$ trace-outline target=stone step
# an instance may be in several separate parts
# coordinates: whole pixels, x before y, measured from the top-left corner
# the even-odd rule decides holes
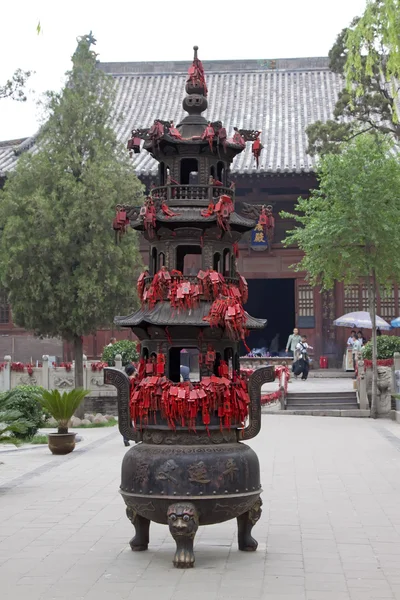
[[[297,404],[301,403],[316,404],[329,404],[333,403],[344,404],[349,404],[357,403],[357,397],[353,396],[348,398],[345,398],[338,396],[327,397],[311,396],[294,397],[290,395],[287,398],[287,403],[293,403]]]
[[[370,417],[370,410],[358,409],[331,409],[318,409],[314,408],[310,410],[294,410],[290,409],[283,411],[272,412],[268,414],[286,415],[295,415],[318,416],[347,417]]]
[[[286,410],[296,410],[294,411],[303,410],[308,410],[312,411],[319,410],[323,411],[330,410],[358,410],[359,408],[358,404],[356,403],[342,404],[332,403],[321,405],[322,404],[293,403],[286,405]]]
[[[323,392],[319,391],[313,392],[310,391],[306,392],[301,392],[291,391],[288,393],[288,397],[297,397],[295,398],[307,397],[330,398],[334,397],[349,398],[356,398],[356,391],[348,391],[340,392],[342,391],[330,392]]]

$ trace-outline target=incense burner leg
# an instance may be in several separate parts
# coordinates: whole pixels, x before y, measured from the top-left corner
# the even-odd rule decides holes
[[[129,505],[126,509],[126,513],[128,518],[131,522],[135,528],[135,536],[131,539],[129,543],[132,551],[144,551],[148,549],[149,540],[149,536],[150,520],[147,519],[141,516],[134,510],[133,510]]]
[[[193,549],[194,538],[198,528],[199,523],[199,519],[197,511],[194,505],[190,503],[178,503],[168,506],[167,516],[170,532],[176,543],[176,552],[173,561],[175,568],[193,568],[195,561]]]
[[[249,511],[237,517],[238,531],[238,546],[240,551],[255,551],[258,546],[258,542],[253,538],[251,534],[253,526],[257,523],[261,516],[262,510],[261,511],[262,501],[260,497],[259,497]]]

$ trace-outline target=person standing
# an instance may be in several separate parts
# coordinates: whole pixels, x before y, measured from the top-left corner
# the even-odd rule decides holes
[[[364,344],[363,335],[361,331],[359,331],[356,337],[352,346],[353,363],[355,374],[355,378],[357,378],[357,366],[359,355],[361,351]]]
[[[114,337],[111,337],[110,340],[109,345],[108,343],[107,347],[110,347],[114,345],[117,341],[118,340]]]
[[[356,340],[357,335],[355,330],[352,330],[350,335],[347,341],[347,345],[348,347],[352,347],[354,343],[355,338]]]
[[[297,344],[296,349],[299,353],[303,362],[302,379],[303,381],[307,380],[309,371],[309,362],[308,351],[314,348],[307,343],[307,338],[306,334],[301,336],[301,341]]]
[[[288,340],[286,346],[286,353],[295,358],[296,361],[296,359],[295,354],[297,346],[301,341],[301,336],[300,336],[298,328],[294,328],[293,332],[290,336],[289,334]]]

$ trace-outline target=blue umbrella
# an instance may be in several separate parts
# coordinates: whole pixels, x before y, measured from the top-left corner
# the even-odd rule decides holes
[[[353,327],[360,328],[372,329],[372,325],[370,316],[369,312],[363,311],[348,313],[337,319],[333,322],[335,326]],[[390,330],[391,326],[385,320],[378,316],[376,316],[376,327],[383,330]]]
[[[396,328],[400,327],[400,317],[397,318],[391,321],[391,324],[392,328]]]

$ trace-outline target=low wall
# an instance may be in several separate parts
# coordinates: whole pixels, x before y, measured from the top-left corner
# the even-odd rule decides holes
[[[60,392],[74,389],[75,385],[75,375],[74,362],[64,366],[55,366],[49,363],[49,359],[47,355],[42,356],[42,366],[34,367],[20,363],[12,363],[10,355],[4,357],[4,362],[0,364],[0,392],[11,390],[20,385],[30,385],[41,386],[48,390],[58,389]],[[116,402],[116,390],[114,386],[104,385],[104,376],[103,365],[97,361],[88,361],[84,356],[83,383],[83,388],[91,391],[87,401],[98,399],[105,403],[110,401]],[[122,363],[121,359],[117,357],[115,366],[122,370]]]
[[[84,409],[85,413],[99,414],[108,414],[113,416],[117,416],[118,412],[117,403],[117,395],[116,391],[112,392],[93,392],[85,398],[84,403]]]

